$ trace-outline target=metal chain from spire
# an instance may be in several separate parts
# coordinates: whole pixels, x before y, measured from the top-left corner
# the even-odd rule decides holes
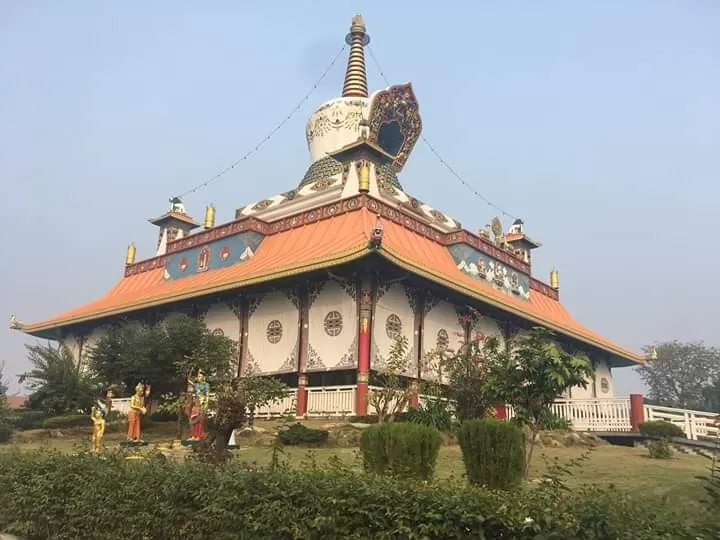
[[[446,169],[458,180],[476,196],[483,201],[489,206],[501,213],[501,214],[514,220],[518,219],[517,217],[498,206],[481,194],[462,178],[440,155],[434,147],[422,133],[421,135],[421,139],[431,152]],[[382,69],[371,47],[368,46],[368,50],[372,60],[376,68],[387,86],[392,86]]]
[[[285,118],[270,131],[264,138],[232,164],[208,179],[183,193],[176,197],[182,198],[199,190],[229,172],[242,162],[246,160],[255,153],[279,131],[303,106],[325,78],[345,50],[347,45],[343,45],[334,57],[318,79],[300,101]]]
[[[345,38],[346,44],[350,46],[350,50],[347,68],[343,88],[342,97],[368,97],[368,90],[364,49],[370,42],[370,36],[367,34],[365,25],[361,15],[356,15],[352,20],[350,31]]]

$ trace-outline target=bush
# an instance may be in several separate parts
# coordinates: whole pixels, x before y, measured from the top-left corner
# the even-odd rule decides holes
[[[649,443],[648,448],[649,456],[654,459],[670,459],[672,456],[672,450],[669,444],[667,439],[662,438],[660,439],[654,440]]]
[[[43,421],[43,429],[61,429],[79,427],[88,427],[92,425],[92,422],[89,415],[81,414],[70,415],[51,417]]]
[[[523,480],[525,463],[525,443],[522,428],[503,420],[491,419],[478,419],[464,422],[460,428],[459,439],[467,476],[471,483],[499,489],[508,489],[517,486]]]
[[[152,411],[149,416],[150,420],[154,422],[177,422],[178,418],[178,413],[173,411]]]
[[[278,436],[281,443],[285,445],[308,445],[312,446],[325,444],[328,440],[329,432],[326,430],[311,429],[299,423],[297,423],[280,432]]]
[[[19,430],[42,429],[44,420],[48,418],[48,415],[42,411],[26,410],[28,411],[18,411],[7,419],[9,424],[14,428]]]
[[[561,431],[571,431],[572,429],[571,423],[567,419],[546,410],[540,419],[540,429],[544,430]]]
[[[26,538],[114,540],[118,538],[198,538],[231,539],[370,538],[381,540],[396,538],[460,539],[479,538],[528,540],[535,538],[570,538],[580,540],[619,538],[646,540],[666,538],[692,538],[698,536],[672,509],[652,498],[628,497],[614,490],[577,488],[563,493],[563,505],[536,488],[510,493],[494,492],[466,486],[425,484],[410,485],[406,482],[375,475],[356,475],[346,472],[247,471],[233,461],[217,466],[194,462],[130,461],[112,454],[102,459],[85,454],[73,456],[44,452],[12,452],[0,452],[0,478],[4,479],[0,497],[0,530]]]
[[[0,444],[9,443],[12,437],[13,431],[11,426],[4,422],[0,420]]]
[[[349,418],[349,422],[354,423],[377,424],[378,420],[378,415],[363,415],[361,416],[354,416]]]
[[[411,423],[392,423],[381,424],[367,428],[362,435],[360,443],[364,469],[369,472],[399,476],[429,479],[433,475],[441,442],[440,432],[433,427]]]
[[[451,432],[453,425],[453,418],[447,404],[442,401],[438,400],[436,401],[429,401],[422,405],[415,407],[411,407],[407,412],[406,417],[406,421],[417,423],[434,427],[439,430],[445,432]]]
[[[685,438],[685,435],[682,429],[678,425],[666,421],[659,420],[655,421],[649,421],[641,423],[639,426],[640,433],[652,437],[656,437],[668,439],[676,437]]]

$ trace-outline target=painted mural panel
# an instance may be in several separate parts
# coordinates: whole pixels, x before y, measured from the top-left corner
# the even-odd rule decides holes
[[[384,366],[397,336],[401,335],[406,337],[408,341],[408,354],[411,358],[415,358],[414,349],[414,314],[408,293],[402,283],[394,283],[389,285],[380,284],[378,288],[375,310],[373,318],[372,340],[373,356],[371,362],[371,369],[378,369]],[[411,362],[407,371],[408,375],[417,376],[417,362]]]
[[[506,294],[527,300],[530,298],[530,290],[529,277],[466,244],[457,244],[447,247],[454,260],[458,269],[476,279],[485,283]]]
[[[426,306],[429,308],[423,319],[423,341],[422,345],[423,355],[423,364],[420,371],[422,379],[427,380],[439,381],[447,384],[447,374],[443,371],[442,366],[438,359],[438,354],[444,354],[449,355],[459,351],[464,342],[464,330],[459,321],[457,312],[454,305],[444,300],[436,300]]]
[[[357,367],[357,337],[358,333],[356,291],[354,282],[346,281],[328,280],[327,282],[310,285],[310,302],[308,340],[309,344],[306,371],[352,369]]]
[[[164,276],[166,280],[174,280],[193,275],[199,272],[224,268],[241,263],[253,257],[255,252],[264,238],[263,234],[253,231],[247,231],[197,247],[169,255],[166,262]]]
[[[248,354],[246,370],[256,374],[266,374],[298,371],[299,321],[299,311],[297,303],[297,297],[285,291],[278,290],[250,298],[250,314],[248,322]]]

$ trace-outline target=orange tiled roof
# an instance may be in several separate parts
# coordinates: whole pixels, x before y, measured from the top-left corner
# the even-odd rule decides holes
[[[253,257],[241,264],[196,274],[182,279],[165,281],[163,267],[125,276],[102,298],[37,324],[25,325],[24,331],[31,334],[58,327],[163,304],[186,298],[196,297],[340,264],[363,257],[369,253],[368,241],[376,217],[364,204],[357,209],[266,236]],[[384,237],[379,253],[392,262],[416,274],[539,324],[547,326],[561,333],[603,349],[625,360],[643,362],[641,356],[614,343],[578,323],[558,300],[533,289],[529,302],[503,293],[459,270],[446,245],[410,229],[391,219],[382,219]]]

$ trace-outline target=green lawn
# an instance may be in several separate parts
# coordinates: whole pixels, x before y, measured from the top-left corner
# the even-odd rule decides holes
[[[696,513],[703,510],[699,501],[703,496],[702,482],[695,477],[707,474],[710,462],[707,458],[676,454],[669,460],[655,460],[648,457],[646,449],[604,445],[595,447],[579,468],[573,468],[573,475],[566,480],[570,487],[584,484],[613,485],[635,496],[664,500],[673,507]],[[323,466],[336,459],[346,466],[360,470],[361,464],[357,448],[314,448],[284,447],[280,457],[289,467],[298,468]],[[89,431],[58,438],[42,438],[42,431],[35,434],[28,432],[23,433],[19,442],[0,446],[4,450],[15,448],[26,450],[42,448],[54,448],[63,451],[75,451],[89,448]],[[237,460],[262,466],[269,464],[273,452],[269,442],[272,436],[268,434],[256,439],[239,439],[240,449],[235,452]],[[443,446],[440,451],[436,472],[436,481],[441,482],[452,478],[461,479],[464,473],[461,453],[458,446]],[[537,478],[545,472],[546,468],[544,457],[550,460],[558,457],[563,463],[578,458],[588,450],[583,447],[537,448],[531,469],[531,478]],[[174,438],[175,423],[157,423],[144,432],[144,439],[150,443],[169,442]],[[105,442],[108,447],[114,446],[125,438],[123,432],[115,432],[106,434]],[[277,427],[278,423],[257,421],[256,425],[270,432]],[[307,421],[308,427],[319,427],[328,423],[319,421]]]

